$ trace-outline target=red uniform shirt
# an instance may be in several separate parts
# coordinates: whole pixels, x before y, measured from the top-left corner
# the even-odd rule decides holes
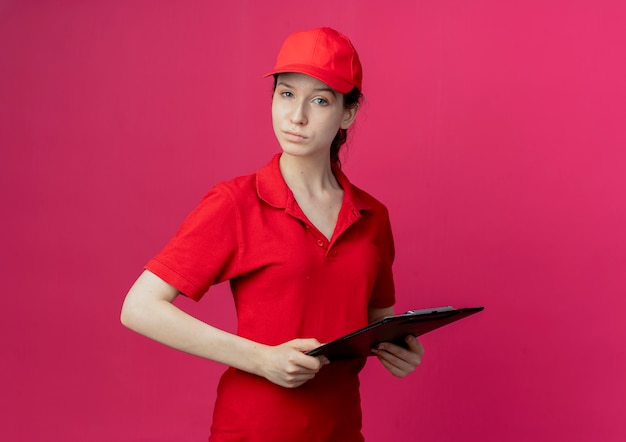
[[[352,185],[340,169],[334,167],[333,172],[344,192],[343,202],[334,233],[330,241],[309,221],[299,207],[279,171],[279,154],[255,174],[238,178],[216,185],[189,216],[173,240],[145,267],[188,296],[198,301],[213,283],[230,280],[238,317],[238,335],[264,344],[277,345],[295,338],[313,338],[326,342],[366,325],[368,308],[384,308],[395,304],[392,265],[394,250],[387,209],[368,194]],[[348,441],[362,441],[358,374],[365,360],[346,362],[333,362],[322,369],[314,379],[295,389],[282,388],[260,377],[229,368],[220,381],[210,441]]]

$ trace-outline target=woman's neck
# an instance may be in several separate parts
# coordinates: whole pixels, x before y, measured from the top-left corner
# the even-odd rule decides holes
[[[328,157],[323,158],[315,157],[299,157],[283,153],[280,159],[280,169],[284,179],[289,188],[295,193],[304,193],[312,196],[334,191],[341,189],[332,171],[330,160]]]

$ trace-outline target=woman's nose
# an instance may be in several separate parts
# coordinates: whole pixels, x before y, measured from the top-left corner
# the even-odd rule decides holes
[[[301,125],[306,124],[307,121],[305,105],[304,103],[296,103],[291,111],[290,120],[293,124]]]

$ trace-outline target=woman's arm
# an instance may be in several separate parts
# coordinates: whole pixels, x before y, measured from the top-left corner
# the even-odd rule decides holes
[[[368,313],[368,319],[370,324],[377,321],[382,319],[387,316],[391,316],[395,314],[393,306],[385,308],[369,308]]]
[[[222,363],[250,373],[264,377],[272,382],[285,387],[296,387],[313,378],[320,368],[328,361],[305,355],[303,352],[317,347],[321,344],[315,339],[296,339],[277,346],[264,345],[235,335],[213,327],[180,310],[172,303],[178,295],[178,290],[151,272],[146,270],[139,277],[128,293],[124,301],[121,314],[121,322],[127,327],[141,334],[173,348],[201,357]]]
[[[411,373],[420,365],[424,350],[422,344],[413,336],[407,336],[406,341],[408,349],[388,342],[379,344],[376,349],[372,350],[384,366],[396,377],[404,377]],[[369,323],[377,321],[387,316],[395,315],[393,307],[388,307],[379,309],[370,308],[368,312]]]

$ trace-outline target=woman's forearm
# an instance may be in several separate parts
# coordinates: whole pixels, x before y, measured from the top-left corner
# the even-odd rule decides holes
[[[140,276],[127,295],[122,308],[121,321],[127,327],[143,335],[168,346],[187,353],[222,363],[255,374],[260,374],[262,365],[263,352],[267,350],[266,346],[221,330],[203,322],[181,310],[172,303],[178,294],[177,290],[153,274],[146,271]]]

